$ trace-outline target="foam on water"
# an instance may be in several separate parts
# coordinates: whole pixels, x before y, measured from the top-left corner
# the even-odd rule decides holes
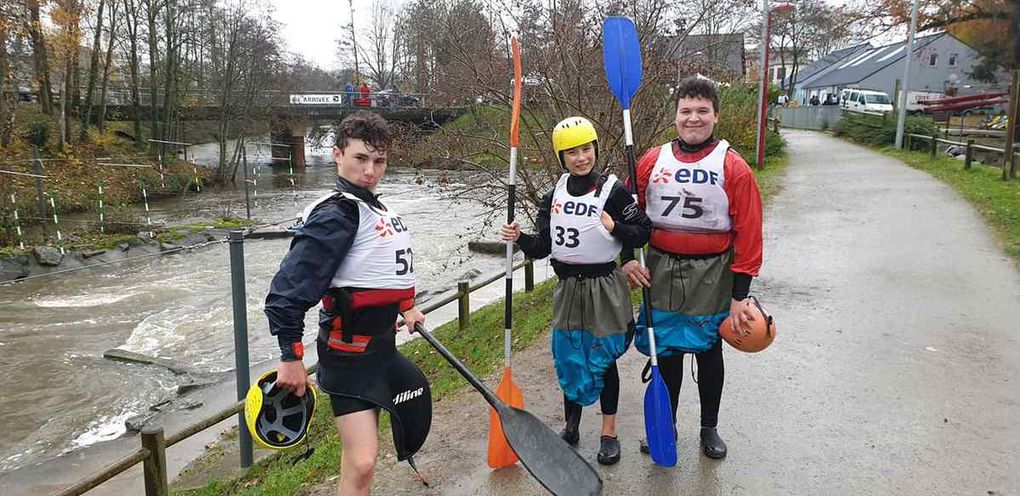
[[[68,447],[65,453],[78,449],[100,442],[116,439],[121,436],[127,431],[125,421],[136,414],[133,410],[129,409],[118,414],[103,416],[90,423],[86,431],[75,438]]]
[[[99,306],[119,302],[134,296],[135,292],[121,292],[119,293],[111,293],[85,294],[72,296],[52,297],[40,297],[31,302],[37,306],[44,308],[66,308],[89,307]]]

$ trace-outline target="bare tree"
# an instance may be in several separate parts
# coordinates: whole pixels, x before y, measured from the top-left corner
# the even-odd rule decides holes
[[[105,0],[99,0],[94,30],[88,74],[86,94],[81,106],[78,111],[81,120],[79,134],[79,141],[85,141],[87,137],[88,126],[91,122],[93,102],[93,96],[97,82],[100,62],[101,46],[101,38],[104,18],[103,14],[106,2]]]
[[[116,0],[110,0],[109,19],[108,27],[107,44],[103,65],[103,72],[100,90],[100,112],[98,118],[98,125],[101,132],[105,131],[105,125],[107,105],[107,93],[110,73],[113,62],[113,50],[115,43],[117,30],[116,26],[118,18],[119,2]]]
[[[25,4],[29,14],[28,21],[33,50],[33,63],[35,71],[35,76],[39,92],[39,99],[43,112],[47,114],[53,114],[52,96],[53,92],[49,71],[49,61],[47,47],[40,18],[40,0],[25,0]]]

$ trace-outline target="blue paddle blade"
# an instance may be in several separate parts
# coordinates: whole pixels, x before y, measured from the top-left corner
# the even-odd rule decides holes
[[[646,389],[644,399],[644,411],[646,435],[651,457],[654,463],[660,466],[669,467],[675,466],[677,462],[676,441],[674,425],[671,410],[671,405],[666,385],[656,365],[651,370],[651,380]]]
[[[631,18],[619,16],[606,17],[603,26],[603,43],[604,67],[609,85],[623,109],[629,109],[632,98],[640,86],[643,71],[640,44],[636,28]]]

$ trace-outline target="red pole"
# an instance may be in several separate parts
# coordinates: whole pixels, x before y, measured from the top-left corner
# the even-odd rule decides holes
[[[770,38],[772,19],[772,12],[770,11],[767,17],[766,37],[762,44],[762,48],[764,51],[764,60],[763,75],[761,85],[762,96],[760,112],[760,121],[758,133],[757,154],[757,161],[756,165],[759,170],[763,167],[765,137],[767,130],[767,110],[769,94],[769,54]]]

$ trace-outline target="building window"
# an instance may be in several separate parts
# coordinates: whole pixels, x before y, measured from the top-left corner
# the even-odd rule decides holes
[[[928,65],[931,67],[937,67],[938,63],[938,54],[936,53],[932,53],[929,57]]]
[[[951,54],[948,59],[948,66],[951,67],[955,67],[957,66],[957,62],[958,56],[957,54]]]
[[[774,70],[776,71],[775,72],[774,81],[781,81],[785,78],[786,72],[786,68],[784,67],[779,67]]]

